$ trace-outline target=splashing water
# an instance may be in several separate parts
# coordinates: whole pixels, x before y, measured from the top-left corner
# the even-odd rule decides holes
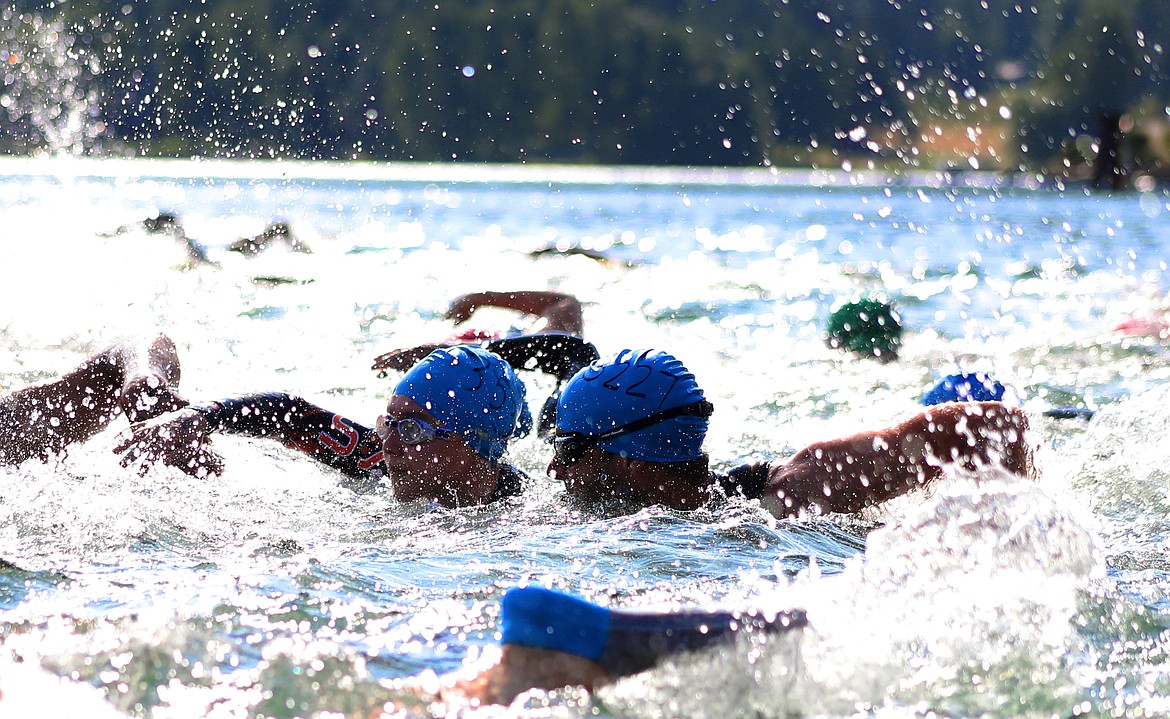
[[[717,407],[706,447],[719,467],[907,417],[938,375],[958,368],[992,370],[1023,397],[1040,450],[1039,483],[997,476],[961,477],[862,517],[780,522],[749,502],[687,514],[652,509],[621,517],[591,515],[571,506],[544,473],[548,448],[528,437],[509,451],[533,480],[520,501],[480,510],[449,511],[399,505],[386,489],[359,495],[339,486],[335,475],[280,447],[228,436],[214,440],[228,463],[224,477],[196,481],[161,468],[142,477],[117,465],[114,427],[57,462],[0,469],[0,708],[37,706],[47,716],[369,716],[391,697],[427,716],[425,698],[393,694],[394,680],[457,669],[495,644],[500,594],[520,582],[540,582],[614,606],[675,608],[688,605],[808,609],[810,631],[680,659],[586,699],[572,691],[529,694],[514,712],[545,716],[923,716],[1158,715],[1170,688],[1162,631],[1170,585],[1161,438],[1170,422],[1168,350],[1158,339],[1111,336],[1118,321],[1158,306],[1165,290],[1170,199],[1154,194],[1102,198],[998,188],[883,183],[849,187],[844,176],[804,185],[805,177],[604,171],[126,162],[5,162],[0,187],[7,232],[0,246],[0,386],[6,390],[53,377],[119,336],[162,327],[181,347],[184,395],[203,400],[249,391],[287,389],[367,423],[383,408],[389,382],[367,369],[377,353],[450,334],[441,314],[455,294],[482,289],[560,289],[586,303],[586,333],[603,354],[634,344],[664,346],[685,360]],[[876,290],[898,301],[909,331],[900,362],[877,366],[829,351],[819,335],[834,300]],[[172,210],[218,265],[190,266],[174,237],[106,232]],[[250,259],[226,249],[279,217],[314,253],[271,250]],[[1087,404],[1102,416],[1089,425],[1045,420],[1038,411],[1054,404]],[[601,248],[611,261],[538,251],[557,246]],[[535,411],[553,383],[526,374]]]
[[[0,108],[6,116],[3,151],[51,155],[64,154],[79,156],[96,147],[104,131],[103,123],[94,117],[98,103],[96,78],[100,75],[100,64],[96,55],[90,52],[76,36],[67,30],[61,18],[46,18],[41,15],[21,12],[9,4],[0,11]]]

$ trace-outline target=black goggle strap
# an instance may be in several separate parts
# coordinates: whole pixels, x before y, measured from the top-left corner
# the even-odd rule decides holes
[[[689,416],[710,417],[714,410],[714,405],[705,399],[697,402],[668,409],[596,435],[588,435],[570,434],[554,438],[554,442],[569,445],[584,442],[592,445],[604,441],[636,432],[664,421],[678,417]]]

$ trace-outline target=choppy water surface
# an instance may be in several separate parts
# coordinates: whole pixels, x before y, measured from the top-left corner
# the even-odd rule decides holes
[[[367,716],[392,698],[404,714],[436,712],[393,680],[458,668],[494,645],[499,595],[519,582],[541,582],[612,605],[805,607],[816,629],[800,637],[684,658],[585,700],[573,693],[535,694],[513,708],[520,714],[631,716],[1160,716],[1170,712],[1170,668],[1165,655],[1170,516],[1170,354],[1162,341],[1111,335],[1117,323],[1161,308],[1167,288],[1170,199],[1162,193],[1107,195],[821,176],[440,167],[10,163],[0,184],[0,388],[51,378],[117,337],[160,328],[177,340],[184,362],[183,392],[196,400],[270,388],[294,391],[367,423],[381,410],[390,383],[367,369],[376,353],[449,334],[441,314],[452,297],[471,290],[550,288],[575,293],[586,303],[587,334],[604,354],[628,346],[662,346],[685,360],[718,406],[707,448],[719,465],[752,455],[781,455],[810,441],[906,417],[934,378],[959,368],[995,370],[1032,409],[1043,477],[1036,484],[998,476],[952,478],[930,496],[909,497],[867,517],[777,522],[749,502],[692,514],[653,509],[621,517],[583,515],[543,473],[548,453],[534,438],[519,441],[511,455],[535,480],[521,500],[488,509],[453,511],[398,505],[387,491],[356,495],[310,461],[271,445],[226,437],[215,440],[230,466],[223,477],[198,482],[164,468],[140,477],[120,467],[110,451],[120,424],[56,464],[0,469],[0,706],[6,716]],[[866,291],[892,296],[912,329],[901,362],[883,367],[830,353],[819,331],[833,303]],[[99,234],[163,211],[174,211],[220,265],[183,270],[181,248],[161,237]],[[249,260],[225,248],[275,219],[288,220],[312,255],[272,250]],[[1045,420],[1038,413],[1050,405],[1082,405],[1100,410],[1092,423]],[[549,247],[601,250],[614,261],[534,252]],[[487,312],[477,324],[504,328],[516,318]],[[552,384],[527,374],[534,404]]]

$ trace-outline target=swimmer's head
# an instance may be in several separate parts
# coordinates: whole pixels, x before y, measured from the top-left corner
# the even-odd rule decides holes
[[[896,359],[901,346],[902,325],[900,317],[894,308],[888,303],[872,299],[861,299],[844,305],[832,312],[828,318],[825,340],[830,347],[845,350],[866,357],[871,357],[886,362]]]
[[[632,350],[626,349],[609,358],[598,360],[577,372],[567,383],[557,404],[556,417],[557,442],[572,444],[572,438],[580,438],[584,444],[593,444],[605,451],[625,458],[653,462],[683,462],[700,458],[711,409],[693,375],[676,357],[659,350]],[[618,435],[598,442],[588,440],[605,433]]]
[[[986,373],[979,372],[969,373],[964,372],[949,375],[940,380],[922,399],[922,404],[928,406],[951,402],[988,401],[1002,401],[1006,393],[1006,387]]]
[[[473,346],[462,346],[436,350],[412,367],[394,388],[394,393],[408,397],[448,428],[463,436],[477,454],[492,462],[498,461],[505,451],[509,438],[526,434],[532,427],[532,418],[525,399],[525,386],[510,365],[492,352]]]

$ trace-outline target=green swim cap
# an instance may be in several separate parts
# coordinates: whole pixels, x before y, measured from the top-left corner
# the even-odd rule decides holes
[[[862,299],[844,305],[831,313],[827,321],[826,341],[829,346],[885,361],[895,360],[901,345],[902,326],[899,315],[889,303],[871,299]]]

